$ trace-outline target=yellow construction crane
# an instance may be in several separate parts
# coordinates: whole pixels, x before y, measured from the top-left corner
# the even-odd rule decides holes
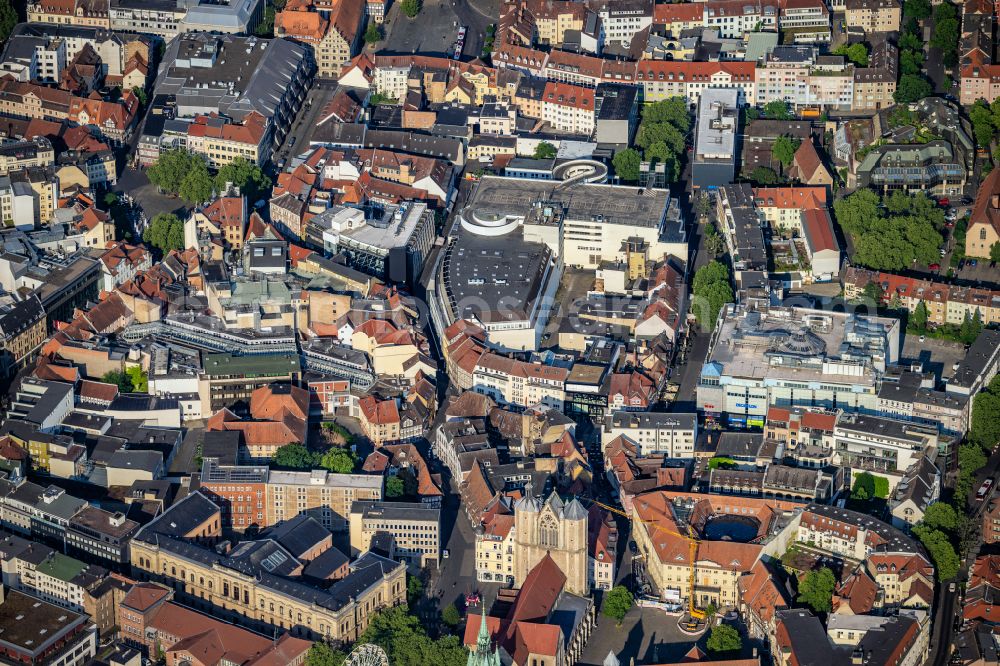
[[[688,534],[684,534],[664,527],[652,521],[639,518],[634,519],[622,510],[596,500],[580,497],[582,499],[613,513],[620,515],[629,520],[636,520],[659,531],[685,539],[689,543],[690,571],[688,605],[688,613],[693,620],[703,621],[706,616],[705,611],[695,608],[696,560],[697,551],[700,540],[694,536],[694,531],[690,525],[686,525]]]

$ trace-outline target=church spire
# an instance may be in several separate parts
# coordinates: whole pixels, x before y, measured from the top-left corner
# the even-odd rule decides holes
[[[491,645],[491,636],[487,625],[485,609],[483,609],[481,616],[481,622],[477,638],[477,643],[475,649],[470,652],[467,662],[467,666],[500,666],[500,661],[499,652],[493,649]]]
[[[490,635],[487,627],[485,610],[481,615],[481,622],[477,642],[477,652],[488,652],[490,645]]]

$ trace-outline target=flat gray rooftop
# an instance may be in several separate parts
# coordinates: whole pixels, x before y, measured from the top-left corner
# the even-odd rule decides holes
[[[469,204],[471,209],[492,209],[497,213],[526,216],[535,201],[558,202],[564,208],[566,220],[589,221],[603,219],[604,223],[644,227],[659,227],[669,202],[669,192],[665,190],[646,190],[634,187],[600,184],[580,184],[563,188],[561,181],[541,181],[537,180],[486,176],[481,179]]]
[[[456,318],[476,317],[485,322],[524,319],[541,293],[551,252],[545,244],[525,241],[520,228],[509,234],[498,237],[485,237],[462,231],[446,255],[444,267],[444,280]]]

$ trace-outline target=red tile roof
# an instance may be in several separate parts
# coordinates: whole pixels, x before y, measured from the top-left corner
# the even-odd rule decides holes
[[[835,237],[832,222],[827,208],[817,208],[804,211],[803,228],[804,232],[813,252],[828,250],[839,251],[839,244]]]
[[[375,396],[369,395],[362,398],[359,402],[359,406],[365,418],[369,423],[385,425],[395,423],[399,423],[400,419],[398,408],[394,399],[386,400],[379,400]]]
[[[201,211],[206,218],[221,228],[237,228],[242,230],[247,221],[247,210],[245,197],[224,196],[215,200]]]
[[[559,625],[518,622],[515,630],[514,649],[512,655],[515,664],[527,664],[530,655],[547,656],[553,657],[557,656],[562,638],[562,632]]]
[[[799,178],[806,181],[811,180],[822,166],[822,162],[814,144],[811,140],[806,140],[801,143],[794,156],[794,164],[798,172]]]
[[[560,82],[548,81],[545,86],[542,98],[542,102],[589,111],[595,111],[595,93],[594,89]]]
[[[825,187],[811,186],[802,186],[798,187],[762,187],[752,188],[757,207],[774,207],[786,209],[798,209],[805,210],[825,207],[827,203],[827,191]]]
[[[79,397],[86,401],[98,401],[111,403],[118,395],[119,391],[118,386],[113,384],[87,380],[81,380],[78,392]]]
[[[547,552],[536,566],[528,573],[518,594],[517,599],[508,612],[506,619],[509,624],[508,637],[512,634],[515,625],[519,622],[543,622],[547,619],[567,580],[566,576]]]
[[[667,25],[676,22],[700,22],[703,18],[703,4],[698,2],[691,2],[689,3],[676,3],[658,4],[654,6],[653,22],[656,24],[663,24]]]
[[[158,602],[172,594],[170,590],[158,585],[151,583],[137,583],[129,589],[122,601],[122,606],[144,613]]]

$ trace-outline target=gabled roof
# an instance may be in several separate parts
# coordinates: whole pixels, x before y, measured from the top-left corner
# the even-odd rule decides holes
[[[528,573],[518,594],[517,599],[508,612],[506,619],[509,624],[507,637],[511,637],[517,623],[522,622],[542,622],[546,621],[566,583],[566,576],[547,552],[536,566]]]
[[[822,161],[817,151],[815,146],[811,140],[804,140],[801,143],[794,156],[793,161],[800,179],[806,181],[811,180],[822,166]]]

